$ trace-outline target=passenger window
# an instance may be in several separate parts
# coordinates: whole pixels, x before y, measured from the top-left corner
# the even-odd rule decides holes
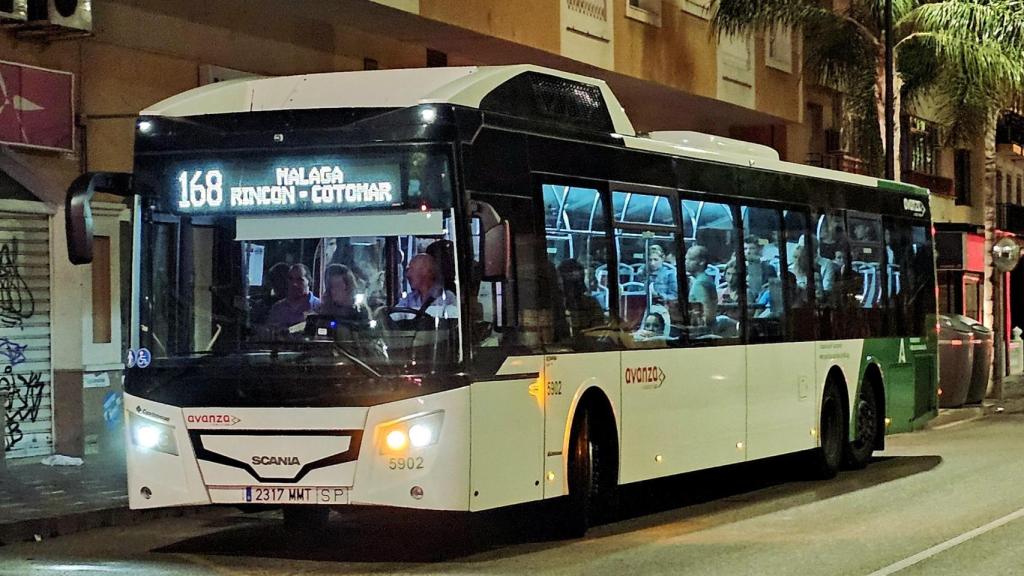
[[[783,215],[785,246],[784,254],[779,256],[786,259],[786,273],[783,277],[783,288],[786,308],[789,312],[787,334],[790,339],[798,341],[814,340],[815,336],[815,325],[816,319],[814,307],[813,290],[814,275],[807,272],[811,267],[807,261],[798,259],[808,259],[809,255],[805,248],[809,237],[814,244],[814,236],[809,233],[809,215],[805,212],[793,210],[784,210]]]
[[[880,308],[882,304],[882,275],[883,253],[881,227],[878,220],[849,216],[847,220],[850,233],[850,250],[852,258],[850,265],[850,270],[854,279],[855,292],[852,296],[860,308]]]
[[[615,219],[615,239],[619,265],[619,316],[624,330],[631,334],[633,342],[647,342],[662,346],[679,338],[678,328],[673,332],[673,313],[677,315],[679,296],[677,262],[678,241],[671,211],[670,199],[666,196],[619,191],[612,191],[613,203],[622,206],[622,216]]]
[[[886,219],[884,229],[887,258],[887,272],[886,285],[890,310],[889,316],[892,335],[901,336],[923,333],[927,317],[934,309],[934,293],[929,287],[933,270],[931,239],[928,228],[910,221],[899,219]]]
[[[785,314],[781,268],[780,238],[782,226],[781,214],[777,210],[755,207],[742,207],[741,211],[743,218],[743,259],[745,267],[746,303],[746,316],[751,341],[776,341],[782,337]],[[739,283],[737,266],[726,266],[726,283],[733,300]],[[721,303],[723,307],[728,305],[728,300],[724,299]]]
[[[581,350],[593,349],[609,323],[610,311],[610,284],[608,271],[609,255],[604,201],[597,189],[563,185],[544,184],[543,189],[546,219],[546,274],[554,280],[549,284],[553,321],[553,341],[559,345]]]
[[[726,273],[730,265],[736,270],[738,258],[737,228],[732,207],[725,204],[691,200],[682,200],[683,217],[692,219],[693,238],[684,238],[685,251],[684,266],[687,279],[687,308],[686,327],[691,341],[733,340],[740,338],[742,313],[739,307],[720,306],[720,302],[728,302],[741,287],[737,286],[730,287],[726,279]]]

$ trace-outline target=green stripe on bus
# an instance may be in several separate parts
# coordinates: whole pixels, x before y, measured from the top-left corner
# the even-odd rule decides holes
[[[879,189],[927,196],[929,192],[927,189],[914,185],[905,183],[879,179],[878,184]]]

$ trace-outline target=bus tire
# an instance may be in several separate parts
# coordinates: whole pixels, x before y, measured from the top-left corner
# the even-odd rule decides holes
[[[876,385],[871,378],[866,378],[863,384],[853,407],[853,418],[856,426],[854,439],[846,443],[844,458],[846,467],[853,469],[862,469],[867,465],[876,446],[881,429],[879,422],[879,406]]]
[[[840,387],[830,380],[826,386],[822,398],[819,431],[820,446],[812,451],[811,472],[816,479],[830,479],[835,477],[843,462],[844,450],[847,440],[847,424],[848,420],[840,392]]]
[[[326,527],[329,517],[330,509],[323,506],[296,505],[294,506],[287,506],[283,508],[284,525],[287,531],[296,534],[309,534],[322,532]]]
[[[608,434],[603,434],[595,411],[588,407],[576,413],[571,430],[568,460],[568,486],[569,492],[560,523],[562,535],[566,537],[582,537],[593,523],[600,518],[606,502],[610,500],[614,480],[608,460],[614,448],[608,444]]]

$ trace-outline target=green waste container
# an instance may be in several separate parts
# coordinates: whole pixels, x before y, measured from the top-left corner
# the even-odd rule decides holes
[[[992,367],[994,336],[993,331],[974,319],[963,316],[957,317],[972,329],[973,335],[973,357],[971,379],[965,402],[969,404],[981,403],[987,394]]]

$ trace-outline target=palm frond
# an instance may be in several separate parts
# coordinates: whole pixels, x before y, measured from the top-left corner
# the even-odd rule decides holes
[[[815,29],[836,19],[836,15],[811,0],[762,0],[754,2],[747,0],[714,0],[712,7],[711,30],[719,36],[748,33],[763,33],[771,30],[778,26],[798,27]]]
[[[922,5],[910,13],[900,23],[903,30],[909,33],[917,31],[932,32],[942,32],[959,37],[966,41],[995,42],[1001,43],[1009,47],[1024,47],[1024,0],[947,0]]]

